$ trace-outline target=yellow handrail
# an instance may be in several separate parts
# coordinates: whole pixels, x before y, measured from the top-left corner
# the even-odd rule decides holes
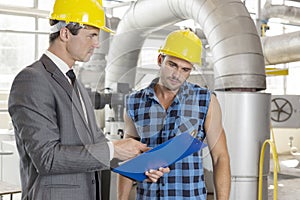
[[[263,170],[264,156],[265,152],[266,144],[269,144],[271,148],[273,157],[274,169],[273,179],[274,188],[273,199],[276,200],[277,200],[277,196],[278,186],[277,181],[278,183],[277,176],[277,172],[281,171],[280,170],[280,168],[278,160],[278,156],[275,143],[274,142],[274,134],[272,130],[272,136],[273,140],[269,140],[269,139],[264,142],[262,146],[260,157],[259,177],[259,185],[258,200],[262,200],[262,190],[263,174]]]

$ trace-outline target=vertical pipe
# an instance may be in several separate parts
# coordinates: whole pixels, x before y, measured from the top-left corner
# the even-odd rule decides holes
[[[230,200],[236,200],[240,199],[247,200],[252,200],[258,198],[259,171],[260,149],[265,140],[269,139],[270,135],[270,109],[271,95],[265,93],[243,92],[223,92],[217,91],[216,94],[221,106],[223,123],[227,139],[228,149],[231,160],[231,175],[232,179]],[[269,151],[266,151],[264,155],[266,158],[263,163],[264,164],[262,173],[263,185],[264,189],[263,194],[263,199],[267,199],[267,179],[269,171]]]

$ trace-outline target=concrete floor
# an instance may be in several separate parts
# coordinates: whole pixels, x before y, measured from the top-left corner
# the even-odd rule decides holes
[[[279,155],[278,158],[279,160],[280,170],[278,173],[278,181],[277,200],[300,200],[300,162],[290,155]],[[274,191],[273,174],[274,172],[273,161],[271,158],[270,163],[270,174],[268,182],[269,183],[268,194],[268,200],[274,200],[274,195],[273,197]]]
[[[279,175],[278,184],[277,196],[277,200],[300,200],[300,178],[294,178],[291,176],[283,176]],[[274,194],[273,183],[272,181],[269,185],[268,194],[268,200],[273,200],[274,198]]]

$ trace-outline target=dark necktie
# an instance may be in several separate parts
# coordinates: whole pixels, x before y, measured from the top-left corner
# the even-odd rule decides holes
[[[76,76],[73,70],[74,69],[70,69],[66,74],[70,79],[73,86],[74,86],[75,80],[76,80]]]
[[[77,84],[75,84],[76,76],[73,70],[74,69],[70,69],[66,74],[70,79],[74,90],[78,98],[80,99],[79,90],[78,92]]]
[[[76,76],[73,70],[74,69],[70,69],[66,74],[70,79],[74,90],[79,100],[81,108],[84,109],[82,106],[82,103],[84,103],[80,101],[82,101],[80,97],[79,91],[77,87],[77,82],[75,85]],[[86,113],[87,112],[83,111],[85,116],[86,122],[88,121],[87,118]]]

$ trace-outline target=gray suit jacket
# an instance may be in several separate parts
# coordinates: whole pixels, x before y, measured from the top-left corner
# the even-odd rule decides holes
[[[22,200],[92,200],[96,199],[95,171],[109,169],[109,149],[107,144],[107,140],[97,125],[92,104],[87,92],[80,83],[78,84],[87,112],[88,124],[86,121],[79,99],[67,79],[52,61],[44,54],[40,60],[22,70],[16,77],[12,86],[9,98],[9,111],[14,125],[16,141],[20,157],[20,165],[22,188]]]

